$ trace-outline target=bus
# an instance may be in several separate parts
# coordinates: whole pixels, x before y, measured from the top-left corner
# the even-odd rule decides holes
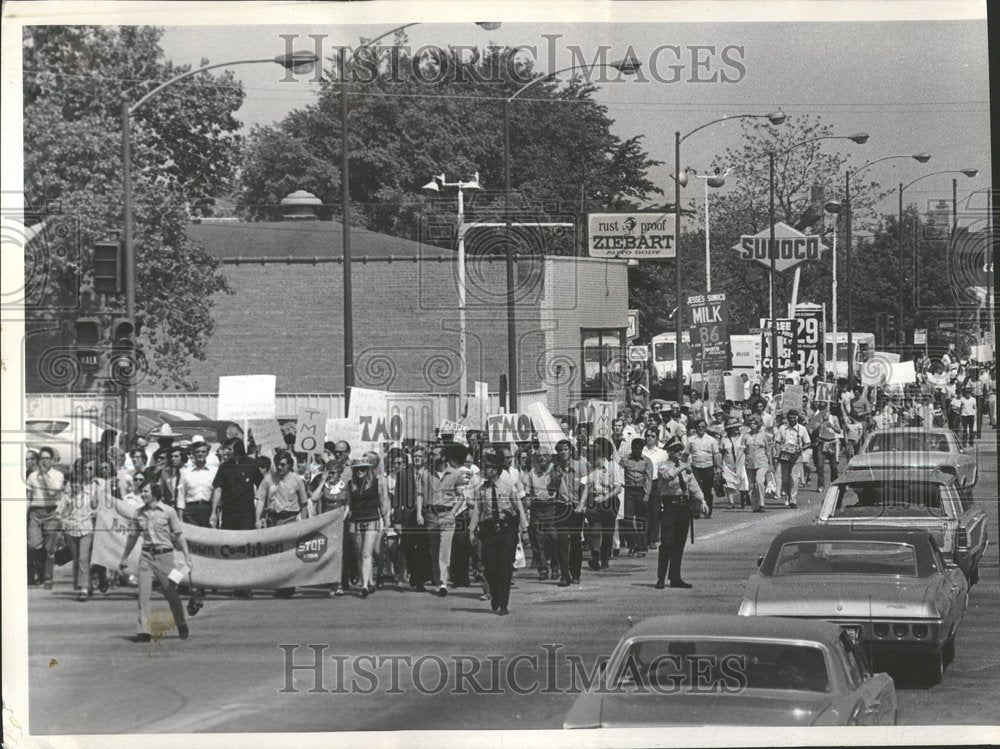
[[[676,380],[676,331],[670,331],[659,334],[651,338],[654,371],[657,380],[669,384]],[[689,344],[690,338],[688,331],[683,331],[681,347],[682,371],[685,385],[691,385],[692,360]]]
[[[852,361],[852,368],[855,378],[860,377],[860,368],[862,363],[868,360],[875,349],[875,337],[873,333],[856,332],[852,334],[853,355],[849,356],[847,343],[848,335],[846,331],[837,331],[837,361],[836,372],[834,372],[833,352],[833,336],[831,331],[826,331],[825,372],[834,373],[836,378],[846,378],[848,373],[848,361]]]

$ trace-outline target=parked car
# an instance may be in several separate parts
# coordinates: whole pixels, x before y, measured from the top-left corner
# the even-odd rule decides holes
[[[893,680],[886,674],[871,674],[862,650],[838,627],[827,623],[762,617],[748,620],[726,615],[680,615],[655,617],[639,622],[620,639],[598,680],[578,697],[564,720],[564,728],[601,728],[740,725],[779,726],[895,724],[897,716],[897,700]]]
[[[68,465],[77,459],[81,440],[88,437],[94,444],[100,444],[106,432],[110,431],[117,432],[114,428],[86,415],[75,414],[68,416],[26,419],[25,430],[28,434],[28,447],[36,450],[43,446],[49,446],[57,452],[56,463]]]
[[[153,409],[141,408],[136,410],[137,420],[137,433],[145,435],[154,430],[162,424],[167,423],[173,424],[180,421],[203,420],[211,420],[208,416],[199,413],[170,409]]]
[[[858,528],[880,527],[927,530],[933,535],[946,560],[961,568],[971,586],[978,582],[980,560],[989,544],[985,510],[977,505],[971,492],[958,488],[958,476],[952,472],[857,468],[846,473],[830,486],[822,501],[817,524]]]
[[[233,437],[243,437],[242,428],[235,422],[223,420],[186,420],[169,423],[170,430],[173,434],[177,443],[183,440],[192,440],[194,436],[199,435],[210,445],[213,453],[218,449],[222,442]],[[151,430],[145,435],[150,444],[149,453],[155,452],[157,441],[155,434],[161,431],[163,425],[161,424]]]
[[[965,450],[956,436],[949,428],[890,428],[875,431],[868,435],[861,448],[861,452],[849,461],[847,469],[892,469],[919,471],[939,471],[955,474],[958,488],[971,489],[978,482],[978,462],[974,453]]]
[[[940,682],[947,662],[954,657],[956,634],[967,608],[969,586],[959,569],[947,566],[932,535],[923,530],[858,529],[814,525],[785,529],[774,538],[766,554],[759,561],[759,570],[747,582],[739,612],[740,616],[777,616],[826,620],[840,625],[873,653],[921,658],[926,678],[932,683]]]

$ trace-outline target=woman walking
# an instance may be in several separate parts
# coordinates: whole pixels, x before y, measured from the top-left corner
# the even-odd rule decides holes
[[[373,475],[371,462],[366,456],[354,460],[351,465],[352,476],[347,485],[348,506],[347,517],[349,531],[357,557],[360,561],[361,584],[361,597],[365,598],[376,589],[373,573],[373,560],[376,544],[381,538],[382,530],[387,526],[390,509],[385,483],[380,481]]]
[[[90,564],[96,512],[98,507],[100,486],[95,480],[95,467],[92,460],[85,463],[78,463],[76,468],[69,474],[69,479],[63,488],[63,494],[58,510],[65,541],[72,554],[74,586],[78,601],[87,601],[93,594],[90,572]]]

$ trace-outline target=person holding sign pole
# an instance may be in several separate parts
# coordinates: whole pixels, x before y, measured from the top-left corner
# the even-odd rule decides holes
[[[777,429],[776,440],[781,477],[781,492],[785,499],[785,507],[797,508],[797,499],[799,487],[799,481],[802,475],[803,452],[811,446],[811,442],[808,432],[798,421],[799,413],[794,409],[787,412],[787,423]]]

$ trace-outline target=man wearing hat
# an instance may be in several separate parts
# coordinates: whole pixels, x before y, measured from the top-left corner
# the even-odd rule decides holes
[[[749,487],[745,466],[746,450],[745,438],[741,431],[742,424],[741,420],[735,417],[730,417],[725,424],[725,435],[720,441],[722,476],[730,509],[735,509],[735,502],[739,497],[741,510],[747,502],[741,497],[741,492]]]
[[[172,447],[176,437],[169,423],[163,423],[156,431],[149,434],[150,437],[156,437],[158,448],[155,452],[168,451]]]
[[[681,578],[681,564],[692,516],[689,503],[691,498],[700,503],[701,514],[708,513],[708,506],[683,452],[685,443],[679,438],[672,438],[665,444],[670,460],[659,467],[658,474],[661,486],[659,501],[660,505],[660,541],[658,557],[656,589],[665,589],[667,579],[671,588],[689,588],[694,587]]]
[[[966,446],[972,446],[976,435],[976,428],[978,404],[976,399],[973,393],[971,385],[967,384],[963,388],[961,396],[958,401],[958,411],[960,418],[961,435],[963,442]]]
[[[469,537],[472,542],[477,535],[481,543],[483,564],[491,598],[491,608],[501,616],[509,614],[508,609],[513,568],[519,533],[527,529],[527,519],[519,498],[516,483],[504,472],[502,459],[495,453],[484,453],[481,459],[483,479],[474,496],[469,527]]]

